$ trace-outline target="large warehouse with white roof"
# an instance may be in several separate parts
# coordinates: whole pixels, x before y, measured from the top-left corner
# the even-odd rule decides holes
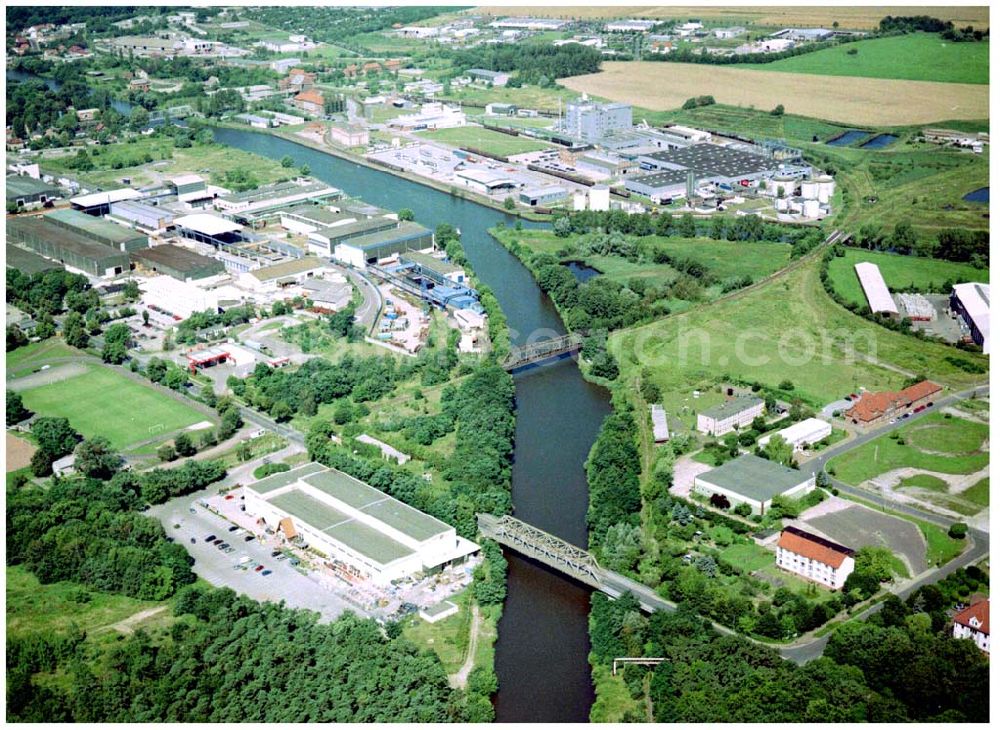
[[[963,318],[970,330],[971,339],[977,344],[981,346],[984,354],[990,354],[989,294],[990,288],[988,284],[976,283],[962,283],[954,286],[951,297],[951,308]]]
[[[461,562],[479,550],[479,545],[457,535],[454,528],[344,473],[313,462],[247,485],[244,491],[246,512],[290,541],[302,540],[329,560],[327,564],[348,580],[371,580],[380,584]]]
[[[899,314],[898,309],[893,299],[877,265],[869,262],[861,262],[854,265],[861,286],[873,313],[884,313],[898,318]]]

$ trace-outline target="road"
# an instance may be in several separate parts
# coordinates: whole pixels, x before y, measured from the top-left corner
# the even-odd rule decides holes
[[[344,267],[343,270],[356,286],[362,295],[363,301],[361,305],[355,312],[356,320],[366,331],[369,335],[375,323],[382,308],[382,297],[378,289],[368,277],[356,270]]]

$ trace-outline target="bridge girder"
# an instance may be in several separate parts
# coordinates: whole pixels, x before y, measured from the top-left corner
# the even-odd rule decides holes
[[[564,571],[593,587],[600,589],[604,588],[604,572],[590,553],[580,548],[508,515],[497,519],[489,529],[495,539],[504,544],[508,544],[524,554]]]

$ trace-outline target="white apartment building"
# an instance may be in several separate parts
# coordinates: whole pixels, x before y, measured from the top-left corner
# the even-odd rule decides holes
[[[765,403],[763,399],[752,396],[742,396],[731,400],[697,415],[697,430],[702,433],[714,436],[720,436],[742,427],[749,425],[758,415],[762,415],[765,410]]]
[[[786,527],[782,532],[777,544],[776,565],[780,568],[796,574],[806,579],[837,591],[842,588],[847,578],[854,570],[854,551],[848,548],[794,527]]]

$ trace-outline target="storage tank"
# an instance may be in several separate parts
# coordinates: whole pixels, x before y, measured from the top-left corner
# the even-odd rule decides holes
[[[788,200],[785,198],[776,198],[774,202],[775,209],[780,212],[785,212],[788,208]]]
[[[817,199],[822,203],[829,203],[834,194],[835,188],[835,181],[832,177],[825,175],[816,178],[818,189]]]
[[[596,185],[589,190],[589,206],[591,210],[598,211],[608,211],[610,208],[610,187],[606,185]]]
[[[587,202],[587,194],[582,191],[574,191],[572,199],[574,211],[581,211],[586,210]]]
[[[819,189],[819,182],[813,178],[809,180],[803,180],[801,187],[801,196],[807,200],[813,200],[818,199]]]
[[[778,197],[778,189],[783,188],[785,197],[789,197],[793,194],[797,178],[791,175],[780,174],[770,178],[767,182],[767,190],[768,194],[774,197]]]
[[[819,218],[820,202],[816,199],[807,199],[803,201],[802,211],[803,215],[808,218]]]

